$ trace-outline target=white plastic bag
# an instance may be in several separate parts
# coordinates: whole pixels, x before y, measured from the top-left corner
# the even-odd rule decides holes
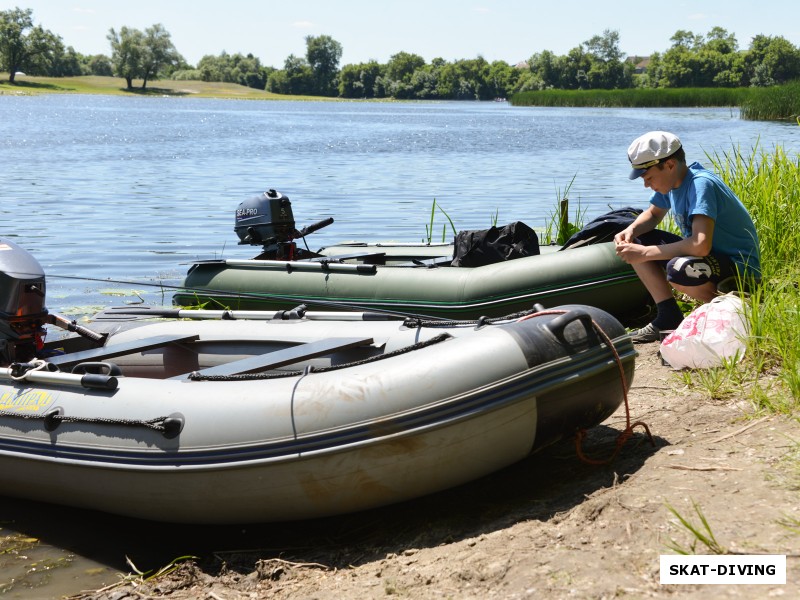
[[[724,359],[742,359],[745,351],[744,339],[747,333],[743,302],[739,295],[731,293],[714,298],[711,302],[701,305],[689,314],[674,331],[663,340],[660,346],[661,357],[674,369],[690,368],[707,368],[721,366]]]

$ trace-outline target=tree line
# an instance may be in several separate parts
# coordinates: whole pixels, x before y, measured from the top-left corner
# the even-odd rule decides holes
[[[385,64],[374,61],[339,66],[343,46],[329,35],[307,36],[305,56],[288,55],[281,69],[264,65],[252,54],[205,55],[196,66],[189,65],[173,45],[169,32],[159,23],[142,31],[127,27],[109,30],[110,55],[85,56],[64,45],[61,37],[33,23],[32,9],[0,10],[0,70],[8,71],[11,83],[18,72],[53,77],[88,75],[123,77],[131,89],[135,80],[142,80],[142,88],[155,79],[184,79],[233,83],[281,94],[353,98],[438,99],[489,99],[512,96],[516,92],[549,89],[601,89],[772,86],[800,78],[800,50],[782,36],[755,35],[747,49],[741,50],[734,34],[715,26],[705,36],[681,29],[672,36],[669,49],[644,57],[627,57],[620,49],[619,31],[607,30],[577,45],[564,56],[545,50],[514,66],[504,61],[487,62],[482,56],[450,62],[438,57],[427,63],[420,55],[402,51],[392,55]]]

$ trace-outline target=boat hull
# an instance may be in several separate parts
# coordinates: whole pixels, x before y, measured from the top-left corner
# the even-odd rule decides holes
[[[544,249],[543,254],[474,268],[439,266],[401,266],[393,261],[413,256],[413,249],[401,246],[387,251],[386,264],[371,264],[368,256],[355,263],[295,262],[249,260],[225,260],[196,263],[190,269],[173,301],[177,305],[189,306],[203,304],[209,308],[252,309],[273,310],[294,303],[330,310],[380,310],[440,317],[472,319],[482,316],[496,317],[532,309],[535,303],[547,307],[568,304],[585,304],[600,308],[619,318],[641,317],[650,303],[649,296],[631,267],[617,257],[612,244],[599,244],[560,252]],[[329,248],[330,256],[341,256],[350,245]],[[431,249],[420,253],[420,261],[429,260]]]
[[[19,381],[0,368],[0,481],[5,494],[160,521],[202,523],[239,523],[292,520],[340,514],[390,504],[452,487],[501,469],[554,442],[603,421],[617,409],[633,376],[635,351],[621,324],[605,313],[589,307],[567,307],[553,314],[483,326],[420,327],[388,322],[163,322],[112,335],[107,349],[138,339],[192,332],[197,341],[118,356],[112,360],[119,373],[112,388],[87,387],[67,372],[39,372]],[[245,353],[271,353],[312,339],[367,335],[372,344],[311,359],[261,376],[208,376],[173,373],[210,367]],[[592,320],[608,333],[619,360],[587,324]]]

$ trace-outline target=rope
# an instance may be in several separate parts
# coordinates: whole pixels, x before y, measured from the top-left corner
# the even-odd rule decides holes
[[[403,325],[410,328],[426,327],[427,328],[448,327],[462,325],[470,325],[483,326],[481,325],[511,320],[518,320],[540,313],[539,309],[533,309],[519,312],[499,317],[492,318],[483,316],[477,319],[461,320],[448,320],[444,319],[430,320],[417,317],[409,317],[404,320]]]
[[[10,378],[15,381],[22,381],[26,380],[29,374],[36,371],[46,370],[48,364],[45,360],[39,359],[34,359],[26,363],[12,363],[10,366]]]
[[[593,459],[586,456],[582,449],[582,443],[586,436],[586,429],[582,428],[576,432],[575,439],[576,453],[581,461],[593,465],[601,465],[608,464],[614,460],[624,445],[633,434],[633,429],[638,426],[643,427],[651,443],[655,447],[654,439],[647,424],[642,421],[631,422],[628,392],[624,369],[621,358],[610,338],[595,320],[591,319],[594,330],[603,340],[612,353],[619,371],[625,410],[626,424],[625,428],[617,437],[614,451],[609,458],[603,460]],[[544,310],[521,317],[518,321],[523,321],[537,316],[563,314],[570,312],[565,310]]]
[[[19,412],[0,410],[0,417],[9,417],[27,420],[45,420],[56,424],[67,423],[100,424],[129,426],[134,427],[144,427],[164,434],[167,431],[166,422],[172,417],[164,416],[146,420],[141,420],[87,417],[71,416],[66,416],[54,410],[44,414],[19,413]]]
[[[144,427],[162,433],[166,431],[165,423],[170,417],[164,416],[146,420],[103,418],[85,417],[67,416],[56,413],[47,415],[50,420],[60,423],[73,423],[94,424],[117,425],[133,427]]]

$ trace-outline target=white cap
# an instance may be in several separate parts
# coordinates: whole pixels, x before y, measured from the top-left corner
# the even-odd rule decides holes
[[[671,133],[662,131],[652,131],[641,136],[632,142],[628,150],[628,155],[632,168],[629,178],[633,180],[643,175],[647,169],[670,157],[682,147],[681,143],[678,137]]]

